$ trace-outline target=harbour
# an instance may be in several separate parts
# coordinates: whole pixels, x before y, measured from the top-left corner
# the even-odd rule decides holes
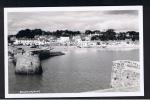
[[[97,90],[101,90],[110,88],[111,77],[112,67],[112,61],[117,60],[128,60],[139,61],[139,50],[137,49],[121,51],[123,50],[110,50],[91,48],[69,48],[67,47],[63,49],[66,53],[67,54],[61,56],[57,56],[51,57],[42,61],[41,63],[43,70],[43,74],[41,75],[26,76],[18,75],[14,74],[14,72],[15,66],[14,68],[10,62],[9,69],[9,81],[10,93],[19,93],[19,91],[27,90],[31,91],[36,90],[40,90],[41,93],[65,93],[84,92]]]

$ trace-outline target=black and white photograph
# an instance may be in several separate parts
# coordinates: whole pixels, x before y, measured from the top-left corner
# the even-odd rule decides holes
[[[143,17],[142,6],[93,6],[89,7],[40,7],[4,8],[4,27],[5,37],[4,35],[5,43],[5,98],[24,98],[47,97],[91,97],[136,96],[144,96],[144,86],[143,43]]]

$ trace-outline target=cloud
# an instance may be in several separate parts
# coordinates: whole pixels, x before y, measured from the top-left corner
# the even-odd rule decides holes
[[[107,11],[103,13],[110,14],[116,14],[114,15],[119,14],[123,15],[122,14],[132,15],[136,15],[137,16],[138,15],[138,11],[136,10],[119,10],[115,11],[117,10],[113,10],[111,11]]]
[[[84,31],[88,29],[93,30],[101,30],[111,28],[115,29],[117,31],[127,31],[129,30],[138,31],[138,16],[137,11],[130,11],[122,10],[124,11],[117,10],[114,11],[77,11],[63,12],[64,11],[57,12],[9,12],[8,15],[8,30],[9,34],[16,34],[19,30],[28,28],[31,29],[40,28],[44,30],[49,31],[64,30],[66,29],[71,30],[75,30]]]

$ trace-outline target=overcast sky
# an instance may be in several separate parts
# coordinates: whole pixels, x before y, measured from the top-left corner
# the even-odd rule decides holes
[[[115,29],[115,31],[138,31],[138,11],[134,10],[113,10],[109,11],[78,11],[62,12],[64,11],[58,12],[9,12],[8,15],[8,33],[11,34],[16,34],[19,30],[28,28],[29,29],[41,28],[43,30],[47,31],[66,30],[66,29],[76,31],[95,30],[102,30],[112,28],[110,29]]]

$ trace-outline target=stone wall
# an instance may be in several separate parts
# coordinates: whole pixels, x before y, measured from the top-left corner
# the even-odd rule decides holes
[[[16,57],[16,64],[15,73],[18,74],[42,74],[42,68],[40,62],[39,56],[37,55],[32,55],[31,52],[27,52],[25,53],[18,53]]]
[[[135,87],[139,86],[140,80],[140,67],[139,62],[135,61],[123,60],[116,60],[118,61],[113,61],[112,71],[111,78],[111,87],[114,88],[124,88],[131,87]]]

